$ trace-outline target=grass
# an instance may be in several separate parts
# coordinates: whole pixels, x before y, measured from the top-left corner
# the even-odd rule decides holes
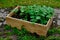
[[[60,8],[60,0],[3,0],[5,1],[1,0],[0,1],[0,7],[5,8],[5,7],[9,7],[17,5],[31,5],[35,4],[42,5],[50,6],[56,8]],[[58,5],[57,6],[57,4],[58,4]]]
[[[55,35],[58,34],[60,35],[60,28],[56,28],[54,27],[50,29],[49,29],[47,37],[41,36],[36,35],[38,34],[33,34],[28,31],[24,28],[23,29],[23,26],[21,30],[19,30],[16,28],[11,28],[11,26],[7,25],[6,25],[4,26],[5,30],[11,30],[13,31],[9,32],[4,33],[8,36],[7,37],[3,38],[4,37],[0,37],[0,40],[5,40],[3,39],[8,40],[12,39],[8,37],[10,36],[13,35],[15,35],[17,36],[17,40],[60,40],[60,36],[57,36]],[[2,34],[1,32],[0,34]]]

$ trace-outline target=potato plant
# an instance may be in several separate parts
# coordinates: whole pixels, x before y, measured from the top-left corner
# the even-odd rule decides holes
[[[22,19],[28,21],[41,24],[45,24],[43,25],[47,24],[47,21],[52,17],[54,12],[53,8],[44,6],[37,5],[34,5],[30,6],[22,6],[18,9],[16,9],[14,10],[16,18]]]

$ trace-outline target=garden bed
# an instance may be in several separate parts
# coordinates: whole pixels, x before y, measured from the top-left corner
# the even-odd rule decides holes
[[[18,12],[18,16],[16,16],[15,12],[17,12],[19,10],[20,7],[19,6],[14,9],[15,11],[14,12],[12,11],[11,13],[7,15],[7,17],[6,17],[6,22],[8,25],[11,25],[12,27],[17,27],[18,29],[21,29],[21,27],[23,24],[24,28],[26,28],[27,30],[30,31],[31,33],[34,33],[34,32],[37,33],[38,35],[43,35],[46,36],[47,32],[51,25],[52,24],[53,18],[52,17],[49,19],[50,16],[52,15],[49,16],[47,19],[49,20],[47,20],[47,23],[46,22],[45,23],[43,22],[43,24],[35,23],[32,24],[32,22],[29,22],[29,20],[27,21],[20,19],[19,18],[23,16],[19,16],[19,12]],[[30,19],[28,15],[28,19]],[[16,18],[18,18],[17,20]],[[53,12],[52,10],[50,9]],[[44,25],[44,24],[46,24]],[[38,8],[38,7],[37,8]],[[15,9],[16,9],[16,10]],[[46,21],[46,20],[45,21]]]

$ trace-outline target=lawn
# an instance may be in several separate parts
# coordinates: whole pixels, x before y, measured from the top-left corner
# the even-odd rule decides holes
[[[60,8],[60,0],[3,0],[5,1],[1,0],[0,1],[0,7],[9,7],[17,5],[31,5],[35,4],[42,5],[50,6],[56,8]],[[58,5],[57,6],[57,4],[58,4]]]

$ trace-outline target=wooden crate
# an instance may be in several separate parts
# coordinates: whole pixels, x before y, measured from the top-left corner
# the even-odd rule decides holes
[[[20,19],[14,18],[10,16],[14,15],[13,11],[12,13],[11,11],[6,17],[6,21],[7,25],[11,25],[11,27],[15,27],[21,30],[21,26],[24,25],[24,29],[25,28],[32,33],[38,33],[36,34],[46,36],[47,32],[51,25],[53,20],[53,18],[49,19],[46,25],[44,25],[36,23],[34,24],[35,25],[31,24],[31,22]],[[17,6],[15,9],[18,8]]]

